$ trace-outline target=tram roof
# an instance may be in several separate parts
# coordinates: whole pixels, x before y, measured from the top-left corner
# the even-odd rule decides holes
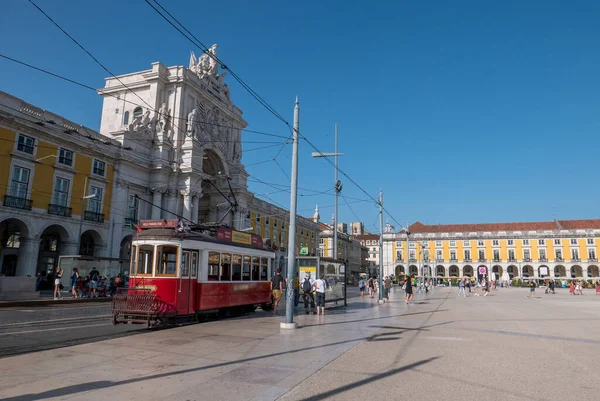
[[[253,249],[273,252],[272,250],[264,246],[262,247],[258,247],[246,244],[239,243],[221,240],[212,235],[196,231],[191,231],[177,232],[173,229],[167,229],[157,228],[155,229],[146,229],[134,236],[133,240],[175,240],[179,241],[184,240],[191,240],[207,242],[226,245],[234,246],[242,248]]]

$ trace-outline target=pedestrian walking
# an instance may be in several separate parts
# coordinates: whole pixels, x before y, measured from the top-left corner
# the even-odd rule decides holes
[[[412,304],[412,300],[414,295],[413,292],[413,287],[412,282],[410,276],[407,276],[407,279],[405,285],[405,293],[406,291],[405,300],[406,304]]]
[[[77,289],[78,281],[79,277],[78,268],[74,267],[73,272],[71,276],[71,290],[72,298],[74,299],[78,298]]]
[[[600,293],[600,281],[597,281],[595,286],[596,290],[596,295],[599,295]]]
[[[465,282],[464,280],[460,280],[458,283],[459,289],[458,295],[456,296],[460,297],[462,295],[466,298],[465,286]]]
[[[283,288],[283,283],[284,281],[281,275],[281,269],[277,268],[276,272],[271,281],[271,287],[273,299],[274,311],[273,315],[279,315],[277,310],[279,303],[281,299]]]
[[[312,309],[312,313],[316,314],[315,306],[315,302],[314,298],[313,291],[314,280],[311,279],[310,273],[307,273],[302,283],[303,299],[306,314],[310,314]]]
[[[374,290],[375,282],[375,276],[374,276],[368,280],[368,282],[369,294],[370,298],[374,298],[374,294],[375,288]]]
[[[527,297],[531,298],[529,297],[533,296],[535,299],[535,289],[536,285],[534,281],[532,279],[529,284],[530,289],[530,293]]]
[[[364,278],[361,278],[359,281],[359,285],[360,297],[362,298],[364,297],[365,287],[365,282]]]
[[[319,279],[315,280],[314,285],[313,283],[313,288],[316,292],[317,302],[316,300],[317,308],[316,306],[317,311],[317,315],[325,315],[325,294],[327,286],[326,282],[322,274]]]
[[[385,284],[384,282],[385,288],[385,293],[386,299],[390,300],[389,299],[389,295],[392,287],[392,281],[388,275],[385,279]]]
[[[571,281],[569,285],[569,289],[570,295],[575,295],[575,286],[574,281]]]
[[[54,298],[55,300],[60,299],[62,299],[61,290],[63,287],[62,282],[62,278],[63,272],[61,268],[57,266],[56,270],[54,282]]]

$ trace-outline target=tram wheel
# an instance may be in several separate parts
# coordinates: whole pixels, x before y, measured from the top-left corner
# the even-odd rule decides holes
[[[262,310],[265,311],[269,311],[273,309],[273,305],[269,303],[264,303],[260,305]]]

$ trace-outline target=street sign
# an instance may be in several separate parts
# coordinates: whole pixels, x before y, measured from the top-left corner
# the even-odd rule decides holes
[[[299,253],[299,255],[302,255],[307,256],[309,254],[308,249],[307,247],[301,247]]]

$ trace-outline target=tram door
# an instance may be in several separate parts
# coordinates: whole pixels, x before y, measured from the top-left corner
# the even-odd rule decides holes
[[[181,272],[178,285],[178,293],[177,312],[181,315],[193,314],[195,310],[195,301],[197,282],[198,258],[198,251],[183,250],[182,255]]]

